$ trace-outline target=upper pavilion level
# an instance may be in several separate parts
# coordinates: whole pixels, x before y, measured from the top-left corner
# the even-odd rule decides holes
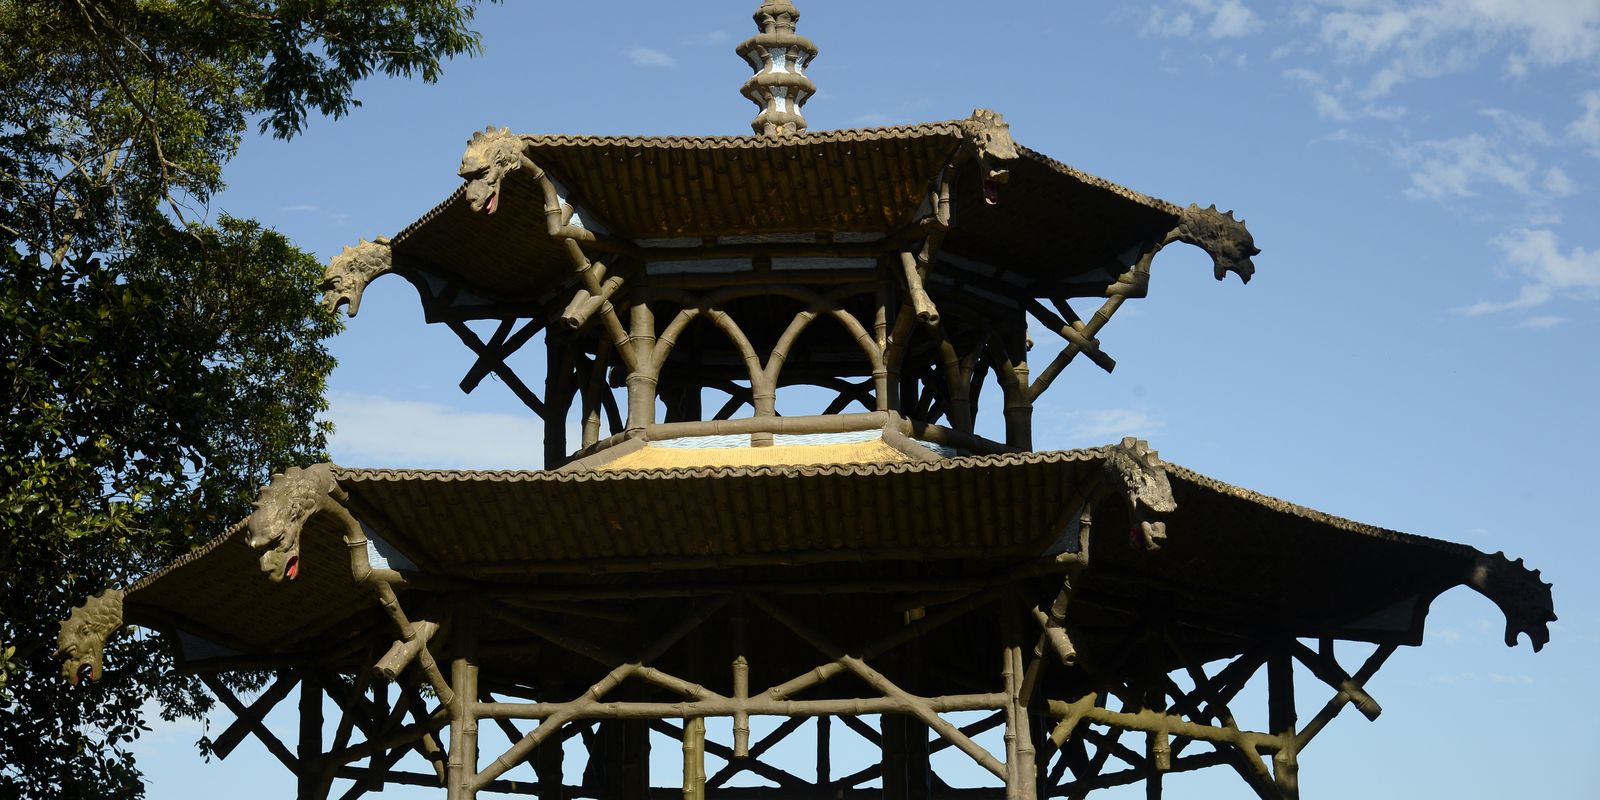
[[[1258,250],[1243,223],[1211,207],[1174,205],[1079,171],[1017,143],[1001,114],[981,109],[964,119],[897,127],[807,131],[801,107],[816,88],[803,72],[817,48],[794,31],[798,13],[790,3],[770,1],[755,12],[759,33],[737,49],[756,71],[741,91],[761,108],[749,137],[519,135],[494,126],[474,134],[460,163],[461,188],[396,235],[347,249],[328,267],[327,302],[355,314],[367,281],[393,271],[417,287],[427,320],[448,324],[477,356],[461,385],[466,392],[494,373],[547,423],[546,465],[598,465],[652,444],[766,447],[818,435],[835,444],[874,440],[910,460],[1032,449],[1033,404],[1079,356],[1109,372],[1116,364],[1098,335],[1125,301],[1146,295],[1155,255],[1175,241],[1196,245],[1211,255],[1218,280],[1231,271],[1248,282]],[[507,360],[543,337],[544,387],[528,383]],[[701,453],[713,463],[733,454]]]

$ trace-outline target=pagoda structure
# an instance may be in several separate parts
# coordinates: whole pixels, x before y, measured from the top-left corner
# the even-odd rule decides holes
[[[464,392],[493,374],[544,421],[546,470],[519,472],[366,469],[324,464],[287,470],[262,491],[254,514],[211,542],[134,585],[93,597],[62,626],[65,675],[99,677],[104,638],[128,623],[161,630],[236,717],[213,741],[222,758],[252,735],[297,776],[300,798],[355,797],[399,784],[434,786],[449,800],[499,793],[547,798],[1074,798],[1138,781],[1159,798],[1166,774],[1205,768],[1231,770],[1257,798],[1298,798],[1298,755],[1348,706],[1374,720],[1382,708],[1364,686],[1398,648],[1420,644],[1430,602],[1460,584],[1484,594],[1506,614],[1506,644],[1547,642],[1553,600],[1537,573],[1497,553],[1352,522],[1232,486],[1164,461],[1140,440],[1066,452],[1033,450],[1035,402],[1075,360],[1112,370],[1100,336],[1121,306],[1146,294],[1157,254],[1177,242],[1202,248],[1223,276],[1250,280],[1258,251],[1244,223],[1211,207],[1173,205],[1083,173],[1017,143],[999,113],[904,127],[809,131],[803,115],[815,45],[797,34],[794,4],[768,0],[754,14],[759,32],[737,48],[755,71],[742,90],[759,108],[750,137],[517,135],[491,126],[470,139],[455,192],[399,233],[345,249],[327,268],[327,302],[355,316],[368,281],[393,272],[416,286],[426,320],[450,327],[472,352]],[[256,697],[239,698],[216,676],[232,670],[268,670],[274,677]],[[292,747],[262,720],[298,690],[299,725]],[[682,770],[652,775],[649,751],[665,738],[681,748]],[[982,786],[934,767],[937,752],[959,750]],[[543,383],[512,369],[511,355],[542,347]],[[1241,727],[1233,710],[1248,697],[1265,699],[1265,726]],[[1326,689],[1323,704],[1296,706],[1307,682]]]

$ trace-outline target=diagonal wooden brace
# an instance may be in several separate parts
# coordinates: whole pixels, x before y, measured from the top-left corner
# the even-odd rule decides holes
[[[481,789],[527,758],[534,748],[560,730],[565,723],[581,717],[585,711],[600,705],[601,698],[627,678],[636,673],[648,662],[658,658],[725,604],[728,597],[719,597],[711,600],[683,619],[641,650],[633,661],[618,665],[604,678],[593,685],[569,707],[545,719],[533,730],[474,776],[471,781],[474,789]]]
[[[1067,608],[1073,593],[1072,582],[1076,576],[1074,571],[1069,571],[1063,578],[1061,588],[1047,611],[1037,608],[1033,609],[1033,615],[1043,630],[1043,639],[1055,653],[1062,665],[1069,666],[1076,664],[1078,657],[1078,653],[1069,636],[1066,626],[1066,616]],[[1035,656],[1042,656],[1043,652],[1036,648]]]
[[[1073,351],[1065,357],[1068,361],[1080,352],[1108,373],[1113,372],[1117,363],[1113,358],[1101,351],[1099,343],[1093,336],[1063,320],[1036,300],[1030,299],[1027,304],[1028,311],[1039,321],[1066,340]]]
[[[1322,655],[1312,650],[1297,640],[1291,640],[1291,653],[1318,678],[1335,690],[1348,697],[1350,702],[1370,721],[1374,721],[1382,714],[1382,708],[1372,696],[1365,691],[1364,687],[1345,672],[1334,659]]]
[[[998,778],[1005,780],[1007,776],[1006,766],[931,708],[923,698],[910,694],[855,656],[849,654],[789,614],[777,608],[758,596],[753,596],[750,600],[773,619],[819,650],[879,692],[902,705],[904,711],[919,719],[943,738],[949,741]]]
[[[217,737],[212,741],[212,750],[220,759],[226,759],[245,737],[261,726],[265,716],[297,686],[297,680],[287,675],[281,675],[246,708],[237,697],[209,675],[202,675],[202,680],[235,715],[235,720]]]
[[[262,719],[271,706],[261,709],[259,715],[255,715],[252,707],[248,707],[226,686],[213,674],[203,673],[198,676],[207,687],[237,718],[236,724],[244,723],[246,732],[253,733],[276,758],[293,772],[299,773],[299,759],[265,725]],[[297,679],[284,675],[269,689],[270,693],[280,684],[285,684],[284,695],[299,683]]]
[[[471,393],[487,375],[499,366],[503,366],[506,359],[516,352],[545,327],[540,320],[531,320],[512,335],[511,331],[515,321],[508,319],[503,321],[482,350],[473,349],[479,356],[459,384],[463,393]]]
[[[504,359],[510,353],[501,353],[484,341],[461,320],[446,320],[447,325],[479,358],[479,362],[487,365],[487,370],[499,377],[526,406],[542,417],[547,413],[545,403],[505,364]],[[463,379],[463,391],[470,391],[469,385],[475,388],[476,382]],[[522,331],[527,331],[539,323],[531,322]],[[509,320],[502,324],[502,331],[509,324]],[[473,376],[469,371],[468,379]]]

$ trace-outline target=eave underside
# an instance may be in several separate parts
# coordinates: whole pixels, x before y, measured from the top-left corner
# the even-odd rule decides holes
[[[1048,583],[1078,544],[1076,523],[1086,506],[1092,521],[1075,622],[1113,632],[1148,596],[1173,599],[1206,652],[1227,656],[1260,631],[1419,644],[1426,607],[1439,592],[1466,581],[1480,553],[1468,547],[1366,526],[1245,492],[1177,467],[1169,467],[1177,510],[1163,517],[1169,534],[1157,553],[1134,546],[1126,500],[1101,493],[1100,450],[955,458],[945,463],[590,473],[474,473],[338,470],[339,481],[368,536],[420,587],[434,586],[543,603],[582,601],[592,609],[633,607],[642,601],[759,584],[793,594],[815,594],[817,614],[847,619],[858,596],[881,595],[900,603],[1020,578]],[[133,587],[126,600],[129,620],[181,630],[250,657],[318,651],[360,628],[373,613],[370,592],[351,579],[348,547],[330,522],[314,516],[301,539],[299,579],[275,584],[262,576],[242,525],[191,557]]]

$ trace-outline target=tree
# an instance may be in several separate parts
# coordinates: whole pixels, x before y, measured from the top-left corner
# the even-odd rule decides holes
[[[206,213],[252,116],[263,131],[288,139],[315,113],[338,117],[357,105],[355,84],[375,71],[434,80],[447,57],[476,51],[471,0],[0,0],[0,255],[0,587],[0,796],[80,798],[143,796],[140,775],[125,745],[139,735],[151,707],[166,717],[203,715],[211,701],[194,681],[170,674],[171,655],[156,637],[123,634],[108,646],[105,682],[75,689],[62,679],[52,656],[58,621],[82,597],[105,586],[124,584],[202,542],[248,512],[249,497],[272,471],[321,458],[329,430],[317,417],[332,359],[321,342],[339,329],[335,317],[314,302],[321,265],[261,223]]]

